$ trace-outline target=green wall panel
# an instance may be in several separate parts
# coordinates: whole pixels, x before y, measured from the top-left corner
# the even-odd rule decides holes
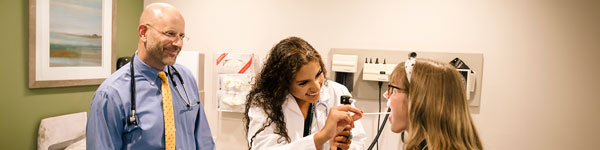
[[[54,88],[28,89],[28,18],[29,0],[0,0],[0,19],[3,21],[0,24],[0,95],[0,149],[37,149],[37,132],[41,119],[49,117],[72,113],[85,111],[89,111],[89,106],[94,92],[98,86],[87,86]],[[119,0],[117,3],[117,22],[116,51],[117,57],[130,56],[135,50],[137,46],[137,36],[136,31],[139,18],[143,8],[143,0]]]

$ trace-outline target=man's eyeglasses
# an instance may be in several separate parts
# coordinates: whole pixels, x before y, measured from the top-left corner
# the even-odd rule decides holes
[[[151,25],[149,24],[147,24],[145,25],[157,31],[170,38],[174,38],[176,37],[182,40],[183,41],[187,41],[190,39],[184,34],[177,34],[176,32],[170,31],[161,31],[157,29]]]
[[[396,89],[398,91],[407,92],[407,89],[403,89],[393,85],[389,84],[388,83],[388,88],[385,94],[386,98],[388,98],[392,95],[394,90],[392,89]]]

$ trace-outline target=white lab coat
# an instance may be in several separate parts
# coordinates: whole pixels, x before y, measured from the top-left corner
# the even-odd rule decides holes
[[[274,123],[255,136],[252,145],[252,149],[262,150],[266,149],[271,150],[301,150],[299,149],[308,150],[315,149],[314,136],[324,125],[327,119],[327,115],[330,107],[340,105],[340,95],[351,95],[347,88],[340,84],[333,81],[328,80],[321,92],[319,101],[327,105],[326,109],[324,105],[317,103],[313,106],[315,110],[313,118],[314,119],[311,128],[311,134],[303,138],[304,118],[294,97],[290,94],[287,95],[282,107],[288,135],[291,141],[290,143],[283,142],[281,143],[276,143],[281,136],[274,133],[275,127]],[[249,144],[252,137],[263,125],[266,121],[267,115],[263,110],[257,107],[251,107],[248,114],[250,120],[247,139]],[[354,122],[355,127],[351,131],[353,136],[350,149],[355,150],[361,150],[366,148],[364,144],[366,140],[366,135],[360,120]],[[327,142],[321,146],[323,150],[327,150],[330,149],[329,142]]]

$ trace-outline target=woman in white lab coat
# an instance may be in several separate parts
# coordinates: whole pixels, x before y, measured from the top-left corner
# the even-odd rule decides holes
[[[247,97],[247,104],[245,110],[244,122],[249,145],[249,149],[333,149],[337,147],[343,149],[364,149],[365,133],[359,120],[363,112],[352,106],[340,105],[340,95],[351,95],[346,88],[340,84],[325,79],[325,68],[321,57],[313,47],[305,41],[296,37],[291,37],[281,41],[275,46],[271,50],[261,72],[257,76],[255,84]]]

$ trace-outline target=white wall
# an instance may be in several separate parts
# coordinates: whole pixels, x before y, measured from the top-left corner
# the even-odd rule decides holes
[[[345,0],[313,1],[243,1],[223,0],[215,1],[193,0],[166,0],[181,10],[186,20],[186,34],[192,39],[184,45],[184,50],[207,53],[205,81],[212,81],[214,54],[221,51],[238,52],[254,52],[263,59],[270,48],[280,40],[289,36],[299,36],[311,43],[325,57],[331,48],[347,48],[479,53],[484,53],[484,71],[480,113],[473,115],[486,149],[498,150],[511,149],[595,149],[600,131],[600,102],[596,93],[600,84],[600,60],[600,4],[592,1],[559,1],[507,0],[405,1],[371,1]],[[242,149],[245,144],[241,122],[241,114],[216,112],[211,82],[205,82],[207,115],[219,149]],[[145,4],[155,1],[145,0]]]

